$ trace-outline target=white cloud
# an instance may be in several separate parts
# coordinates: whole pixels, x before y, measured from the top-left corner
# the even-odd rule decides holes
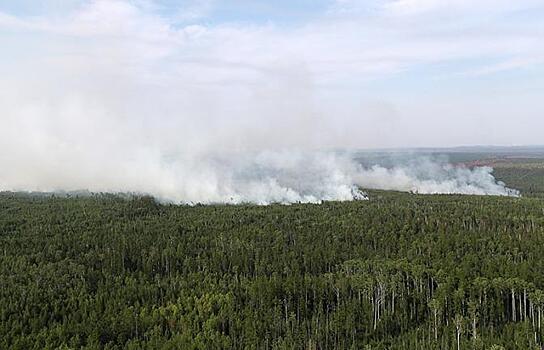
[[[481,0],[477,1],[467,0],[395,0],[386,2],[383,7],[388,11],[397,15],[414,15],[434,12],[435,13],[440,12],[443,14],[455,15],[459,13],[465,15],[476,14],[507,14],[516,11],[543,8],[542,2],[538,0],[523,0],[519,1],[503,0]]]
[[[110,1],[98,0],[87,4],[67,17],[49,19],[45,17],[22,18],[0,13],[0,25],[13,30],[29,30],[54,35],[85,37],[90,41],[103,40],[100,44],[138,50],[135,59],[149,55],[170,55],[171,60],[200,62],[200,65],[222,70],[227,66],[238,75],[241,67],[265,70],[276,63],[289,62],[303,63],[318,83],[321,79],[328,81],[336,75],[338,79],[367,79],[369,75],[393,73],[427,64],[469,59],[516,57],[531,62],[542,55],[543,29],[529,23],[512,30],[511,23],[482,22],[476,23],[470,19],[473,14],[483,12],[507,15],[516,10],[531,8],[537,4],[531,0],[517,2],[515,6],[503,1],[484,1],[472,6],[468,1],[400,0],[380,3],[383,10],[361,21],[354,16],[325,18],[291,29],[284,29],[268,24],[259,26],[213,25],[190,25],[179,28],[171,26],[171,20],[142,9],[129,2],[118,0]],[[413,22],[410,16],[390,18],[388,13],[401,14],[420,14],[432,10],[432,14]],[[443,14],[456,15],[455,20],[442,21]],[[338,3],[354,6],[360,2],[345,0]],[[457,17],[456,11],[461,11],[466,18]],[[87,42],[82,49],[90,49]]]

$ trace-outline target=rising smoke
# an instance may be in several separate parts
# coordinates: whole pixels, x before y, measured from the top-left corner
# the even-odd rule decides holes
[[[427,158],[413,158],[410,165],[399,165],[388,168],[380,165],[365,167],[350,154],[333,152],[317,152],[286,150],[231,154],[221,152],[196,158],[180,156],[164,158],[151,157],[119,162],[115,165],[101,160],[88,164],[74,162],[65,165],[41,164],[39,168],[25,170],[17,169],[9,174],[4,168],[0,175],[1,189],[43,191],[68,191],[87,190],[95,192],[125,192],[150,194],[162,200],[177,203],[255,203],[259,204],[282,203],[318,203],[322,201],[342,201],[367,199],[361,189],[376,189],[393,190],[427,194],[463,194],[517,196],[518,192],[495,180],[489,167],[468,168],[455,166]]]
[[[159,16],[150,14],[128,1],[91,1],[64,17],[46,18],[18,18],[0,13],[1,46],[13,48],[0,62],[0,131],[0,190],[132,192],[149,194],[175,203],[268,203],[319,202],[323,200],[348,200],[364,198],[357,187],[419,192],[506,195],[517,194],[494,180],[489,168],[466,169],[428,160],[393,166],[363,165],[348,153],[316,150],[369,146],[385,133],[376,131],[394,127],[396,112],[386,104],[364,106],[330,98],[327,90],[315,83],[315,67],[307,67],[304,58],[289,56],[291,42],[283,42],[284,50],[270,50],[261,54],[263,43],[279,43],[286,37],[269,28],[248,31],[235,27],[172,26]],[[9,39],[16,34],[27,39],[21,42]]]

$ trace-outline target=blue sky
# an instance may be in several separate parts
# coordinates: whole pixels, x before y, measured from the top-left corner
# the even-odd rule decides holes
[[[544,120],[541,98],[544,91],[544,3],[540,0],[366,0],[269,1],[167,0],[43,0],[0,0],[0,44],[3,48],[0,71],[5,78],[0,87],[15,95],[0,101],[0,109],[13,120],[20,118],[14,100],[36,109],[34,119],[47,121],[68,133],[90,123],[98,132],[105,122],[120,125],[164,148],[183,148],[172,128],[190,125],[212,139],[245,139],[243,146],[274,147],[276,134],[282,135],[280,146],[315,147],[359,147],[448,146],[478,144],[541,144]],[[101,106],[100,114],[89,114],[88,109],[76,113],[81,122],[59,120],[57,109],[83,108],[95,103]],[[196,142],[204,138],[189,135],[183,138]],[[270,132],[271,139],[258,136]],[[75,99],[82,106],[73,107]]]
[[[132,3],[148,9],[171,19],[176,22],[196,22],[204,19],[207,23],[265,23],[271,21],[278,23],[299,23],[313,18],[331,9],[331,0],[307,0],[291,1],[281,0],[277,1],[247,0],[231,0],[227,1],[207,0],[163,0],[161,1],[132,1]],[[6,12],[18,15],[38,15],[68,12],[86,2],[83,0],[46,0],[37,2],[33,0],[1,0],[0,7]]]

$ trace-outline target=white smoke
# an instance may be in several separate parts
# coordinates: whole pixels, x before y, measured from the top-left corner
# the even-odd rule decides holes
[[[83,163],[74,158],[70,164],[41,164],[34,171],[2,168],[0,172],[0,190],[62,191],[123,192],[150,194],[162,200],[177,203],[254,203],[259,204],[282,203],[319,203],[323,201],[342,201],[367,199],[361,189],[377,189],[403,191],[427,194],[461,194],[517,196],[518,192],[495,180],[490,167],[464,168],[425,158],[417,158],[408,164],[388,167],[377,165],[366,167],[361,164],[350,154],[333,152],[317,152],[286,150],[231,154],[219,152],[196,158],[178,155],[165,158],[158,155],[129,160],[119,160],[117,164],[106,162]]]
[[[416,160],[415,164],[396,166],[389,168],[376,165],[366,169],[362,169],[355,177],[355,182],[360,186],[365,188],[402,191],[425,194],[459,194],[509,196],[519,196],[519,191],[506,187],[504,183],[496,180],[492,174],[493,169],[489,167],[476,167],[472,169],[462,166],[458,166],[422,158]]]
[[[156,13],[149,12],[132,1],[95,0],[86,2],[69,13],[51,17],[17,17],[0,12],[0,69],[0,190],[129,192],[146,193],[177,203],[286,203],[363,198],[357,187],[433,193],[512,194],[501,184],[496,182],[487,168],[468,170],[431,162],[397,167],[362,166],[349,155],[316,150],[371,146],[387,137],[397,139],[390,131],[398,124],[397,111],[386,102],[366,106],[357,96],[346,100],[343,90],[332,93],[327,84],[343,82],[350,72],[330,75],[346,64],[330,67],[322,54],[334,54],[335,50],[319,50],[319,65],[301,48],[329,37],[327,29],[314,39],[314,31],[298,30],[294,38],[272,27],[247,28],[232,26],[173,25]],[[352,61],[352,47],[349,43],[345,57]]]

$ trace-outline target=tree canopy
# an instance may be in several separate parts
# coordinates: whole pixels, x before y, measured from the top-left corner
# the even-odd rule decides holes
[[[6,193],[0,194],[0,348],[5,349],[302,349],[532,349],[542,345],[544,296],[544,201],[536,198],[509,198],[466,196],[431,196],[371,191],[370,200],[338,203],[257,206],[249,205],[183,206],[163,205],[148,197],[128,199],[106,194],[70,198]]]

